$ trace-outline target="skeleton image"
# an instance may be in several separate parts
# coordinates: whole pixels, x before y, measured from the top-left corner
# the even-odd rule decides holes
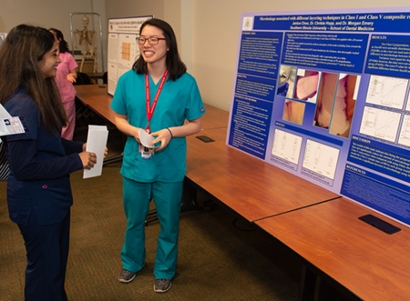
[[[82,60],[80,66],[80,72],[82,72],[84,62],[86,59],[93,60],[93,73],[97,72],[97,68],[98,66],[96,56],[96,49],[97,49],[95,41],[96,31],[88,29],[89,19],[85,14],[80,21],[82,21],[83,29],[78,31],[78,29],[74,31],[75,37],[74,41],[75,43],[75,48],[77,49],[81,47]],[[78,40],[78,45],[77,43]]]

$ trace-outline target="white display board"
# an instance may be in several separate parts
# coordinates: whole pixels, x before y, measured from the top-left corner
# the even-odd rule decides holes
[[[139,55],[140,53],[136,39],[138,36],[141,25],[147,20],[153,18],[151,14],[150,16],[145,16],[121,18],[113,18],[108,20],[108,30],[107,75],[107,89],[109,94],[113,95],[117,84],[118,78],[127,71],[131,69],[133,64]]]

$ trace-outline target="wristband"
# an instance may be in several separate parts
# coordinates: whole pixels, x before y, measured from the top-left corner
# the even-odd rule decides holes
[[[173,135],[170,129],[168,128],[166,128],[169,132],[171,136],[171,140],[173,137]]]

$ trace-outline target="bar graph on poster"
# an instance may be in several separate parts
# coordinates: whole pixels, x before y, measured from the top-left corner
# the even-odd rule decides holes
[[[410,8],[398,8],[316,11],[249,13],[242,14],[230,119],[226,144],[231,146],[334,192],[344,196],[393,218],[406,225],[410,225],[410,97],[409,89],[410,69]]]

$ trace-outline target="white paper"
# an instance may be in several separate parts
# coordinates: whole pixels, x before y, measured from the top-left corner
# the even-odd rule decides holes
[[[107,143],[108,137],[108,130],[106,126],[93,125],[89,125],[87,139],[87,144],[86,151],[92,152],[96,154],[97,159],[97,163],[90,170],[84,169],[83,178],[87,178],[99,176],[102,174],[102,170],[104,159],[104,154]]]
[[[8,112],[3,106],[3,105],[0,104],[0,118],[10,118],[12,117]]]
[[[143,146],[147,148],[155,148],[158,146],[152,145],[151,144],[151,143],[155,138],[146,132],[145,130],[141,129],[139,131],[139,135],[140,141]]]

